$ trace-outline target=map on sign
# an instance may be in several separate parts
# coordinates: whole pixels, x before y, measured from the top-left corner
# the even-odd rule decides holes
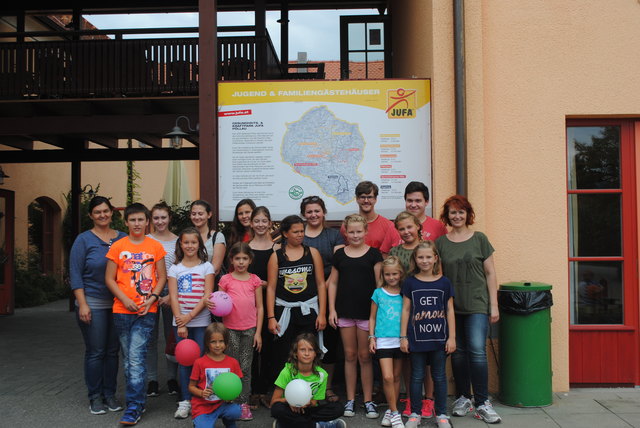
[[[354,199],[354,190],[357,184],[364,179],[358,172],[358,167],[362,161],[365,145],[365,141],[360,131],[357,123],[351,123],[337,117],[325,105],[309,109],[298,121],[287,124],[287,129],[283,137],[281,152],[283,161],[291,166],[296,173],[311,179],[322,189],[324,193],[343,205],[348,203]]]

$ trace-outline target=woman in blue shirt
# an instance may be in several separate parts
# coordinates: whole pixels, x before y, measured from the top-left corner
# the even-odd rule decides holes
[[[105,284],[106,255],[112,243],[128,235],[110,228],[114,208],[106,197],[96,196],[89,202],[89,216],[93,222],[93,228],[78,235],[72,247],[69,260],[71,287],[76,299],[76,318],[85,343],[84,371],[90,405],[90,412],[97,415],[106,413],[107,409],[111,411],[122,411],[122,406],[115,397],[118,366],[119,341],[113,325],[112,310],[113,296]]]

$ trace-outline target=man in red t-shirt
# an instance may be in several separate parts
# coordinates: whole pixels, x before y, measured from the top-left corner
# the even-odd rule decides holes
[[[359,214],[365,218],[368,223],[367,234],[365,238],[365,243],[370,246],[379,249],[388,235],[398,236],[397,232],[392,222],[383,216],[375,213],[375,207],[379,190],[377,185],[370,181],[363,181],[357,185],[355,191],[356,197],[356,201],[359,207]],[[341,228],[341,232],[346,242],[348,242],[344,225]],[[382,251],[384,257],[388,251]]]
[[[426,208],[429,203],[429,189],[423,182],[413,181],[406,186],[404,194],[405,204],[405,210],[417,217],[422,225],[422,239],[434,241],[439,237],[447,233],[446,226],[440,221],[431,217],[426,214]],[[388,253],[393,246],[402,244],[401,238],[397,235],[388,234],[386,239],[379,248],[381,252]]]

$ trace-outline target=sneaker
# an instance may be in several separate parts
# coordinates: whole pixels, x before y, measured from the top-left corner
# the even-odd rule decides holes
[[[147,396],[152,397],[160,396],[159,395],[159,386],[157,381],[150,381],[148,384],[147,392]]]
[[[501,418],[495,411],[492,405],[488,399],[483,404],[477,407],[474,417],[477,419],[480,419],[489,424],[493,424],[501,422]]]
[[[405,402],[406,404],[404,411],[402,413],[403,416],[408,417],[411,415],[411,406],[410,399],[408,398],[404,399],[401,399],[400,402]]]
[[[107,397],[104,401],[109,411],[115,412],[117,411],[121,411],[123,408],[122,404],[117,399],[115,396],[110,396],[112,397]]]
[[[402,421],[402,418],[399,412],[393,412],[391,416],[390,420],[392,428],[405,428],[405,426]]]
[[[421,416],[424,418],[430,418],[434,416],[434,400],[428,398],[423,400],[422,401]]]
[[[383,417],[381,421],[381,426],[386,427],[390,427],[392,426],[391,421],[391,415],[392,413],[390,409],[387,409],[383,415]]]
[[[439,415],[436,420],[438,428],[452,428],[449,418],[447,415]]]
[[[167,381],[168,390],[168,394],[171,395],[177,395],[178,393],[179,387],[177,382],[175,379],[171,379]]]
[[[466,415],[473,410],[473,406],[470,399],[466,398],[466,397],[461,395],[453,404],[452,415],[461,417]]]
[[[239,420],[244,421],[248,421],[253,420],[253,416],[250,408],[248,404],[244,403],[240,405],[241,409],[241,415],[239,419]]]
[[[107,412],[107,408],[101,398],[98,398],[90,400],[90,410],[91,414],[96,415],[101,415],[106,413]]]
[[[367,401],[369,402],[365,402],[366,416],[367,418],[371,419],[375,419],[379,417],[379,414],[377,410],[377,404],[372,401]]]
[[[317,422],[317,425],[321,428],[347,428],[347,425],[345,421],[341,419],[334,419],[336,420],[327,421],[323,421]]]
[[[134,425],[138,423],[141,418],[143,411],[144,413],[144,408],[133,404],[126,409],[120,421],[120,424],[125,425]]]
[[[412,413],[407,421],[405,425],[405,428],[417,428],[419,425],[421,421],[421,416],[414,413]]]
[[[343,416],[347,417],[351,417],[355,416],[355,412],[354,409],[355,405],[354,400],[348,400],[345,405],[344,407],[344,411]]]
[[[188,418],[191,411],[191,404],[189,400],[178,401],[178,407],[175,413],[174,414],[174,418],[179,419],[184,419]]]

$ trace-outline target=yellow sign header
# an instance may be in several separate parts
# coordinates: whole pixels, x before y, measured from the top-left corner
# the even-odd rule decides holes
[[[412,118],[415,113],[415,109],[420,108],[430,102],[430,81],[426,79],[395,80],[329,81],[268,81],[220,82],[218,88],[219,107],[264,103],[285,102],[326,102],[347,103],[379,109],[385,111],[389,118]]]

